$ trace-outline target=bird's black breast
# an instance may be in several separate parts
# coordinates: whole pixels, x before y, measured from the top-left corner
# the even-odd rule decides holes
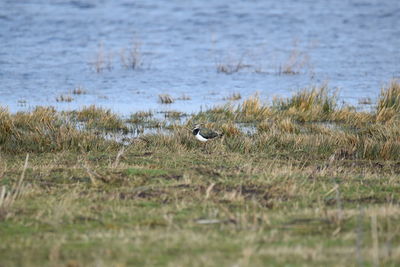
[[[201,130],[197,128],[195,129],[194,129],[192,133],[194,134],[192,135],[197,135],[197,133]]]

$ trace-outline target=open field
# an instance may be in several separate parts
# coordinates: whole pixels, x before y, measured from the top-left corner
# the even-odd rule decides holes
[[[355,266],[397,266],[400,261],[400,131],[399,123],[400,85],[394,80],[381,94],[376,108],[370,112],[360,112],[351,107],[338,105],[335,95],[325,86],[302,91],[288,99],[275,99],[272,105],[265,105],[255,96],[238,105],[228,104],[180,119],[178,114],[160,119],[150,112],[135,113],[128,119],[120,118],[111,111],[92,106],[75,112],[58,112],[51,108],[40,107],[29,113],[10,114],[7,110],[0,109],[0,266],[120,266],[143,265],[192,266]],[[198,122],[222,132],[224,137],[205,144],[196,142],[189,129]]]

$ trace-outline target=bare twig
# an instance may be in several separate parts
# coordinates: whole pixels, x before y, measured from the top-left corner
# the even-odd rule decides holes
[[[122,147],[118,152],[115,160],[113,164],[112,163],[112,168],[116,168],[118,166],[121,155],[122,156],[125,151],[125,147]]]
[[[21,192],[22,187],[22,183],[24,179],[26,170],[28,166],[29,154],[27,154],[26,157],[23,168],[20,178],[14,193],[13,196],[12,202],[14,202],[20,194]]]

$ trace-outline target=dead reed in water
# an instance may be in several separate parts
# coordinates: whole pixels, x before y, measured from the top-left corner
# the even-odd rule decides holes
[[[165,104],[169,104],[174,103],[174,99],[168,94],[161,94],[158,96],[159,98],[160,103]]]

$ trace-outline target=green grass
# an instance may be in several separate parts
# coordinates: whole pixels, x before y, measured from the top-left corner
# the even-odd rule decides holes
[[[256,96],[236,106],[224,106],[193,115],[184,122],[175,122],[169,131],[142,135],[123,145],[115,141],[105,139],[104,134],[127,125],[134,127],[152,119],[152,113],[137,113],[125,121],[109,111],[95,108],[69,113],[60,113],[50,108],[39,108],[29,113],[12,114],[0,109],[0,266],[130,266],[134,265],[165,266],[338,266],[373,265],[396,266],[400,260],[400,164],[399,126],[395,115],[388,120],[381,120],[377,111],[365,113],[346,107],[331,105],[328,111],[323,106],[332,99],[313,100],[296,97],[284,101],[286,108],[264,105]],[[204,145],[194,139],[189,129],[196,123],[203,123],[208,127],[223,131],[225,136]],[[242,132],[242,125],[254,128],[252,133]]]
[[[262,265],[267,262],[273,265],[289,264],[296,265],[319,265],[356,264],[356,243],[361,241],[361,259],[367,263],[372,263],[373,241],[371,237],[371,217],[377,216],[380,261],[394,266],[398,258],[399,231],[396,226],[399,221],[400,211],[398,207],[400,188],[398,176],[394,171],[395,162],[381,162],[382,166],[378,171],[373,162],[355,161],[318,161],[302,162],[293,160],[287,161],[267,158],[263,155],[244,155],[239,153],[207,154],[197,150],[176,153],[167,149],[150,152],[146,149],[129,146],[117,167],[109,167],[109,159],[97,156],[98,152],[91,152],[81,158],[95,175],[96,183],[92,182],[86,169],[77,161],[75,152],[65,152],[31,155],[26,174],[24,191],[11,207],[7,208],[1,220],[0,232],[2,239],[0,246],[1,263],[5,265],[79,264],[83,265],[100,263],[104,265],[117,264],[128,265],[132,264],[225,265],[238,263],[246,265]],[[3,176],[18,181],[24,160],[19,156],[8,156],[4,158],[8,167]],[[116,158],[116,152],[111,152],[109,158]]]
[[[168,174],[169,173],[163,170],[153,169],[144,169],[132,168],[128,168],[126,171],[129,176],[151,176],[149,177],[158,176],[163,176]]]

